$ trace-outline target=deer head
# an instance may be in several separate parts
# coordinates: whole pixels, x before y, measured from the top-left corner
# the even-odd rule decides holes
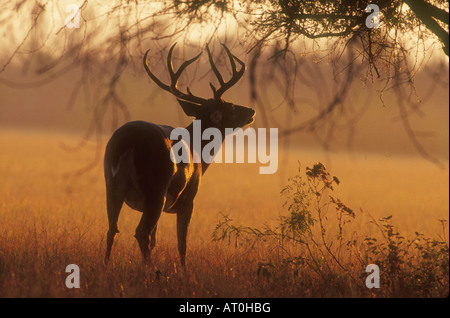
[[[177,87],[178,81],[183,71],[200,57],[201,53],[191,59],[184,62],[176,72],[173,68],[172,56],[176,43],[169,50],[167,61],[167,65],[171,83],[167,85],[160,81],[151,71],[147,62],[147,56],[149,49],[145,54],[143,60],[144,68],[151,79],[161,88],[169,92],[176,97],[183,110],[186,115],[194,117],[202,121],[202,127],[215,127],[219,129],[243,127],[252,123],[254,119],[255,111],[251,108],[227,102],[222,99],[222,95],[242,78],[246,68],[245,63],[232,54],[226,46],[222,44],[226,52],[230,62],[232,71],[232,76],[229,81],[225,81],[215,65],[210,51],[207,44],[206,47],[210,64],[220,86],[217,90],[211,82],[210,86],[213,92],[213,98],[206,99],[193,95],[187,86],[187,93],[181,92]],[[241,66],[238,71],[236,62]]]

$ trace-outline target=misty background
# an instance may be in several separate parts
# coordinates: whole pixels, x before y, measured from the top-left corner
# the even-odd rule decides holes
[[[364,24],[367,14],[362,13],[366,3],[354,3],[351,7],[336,4],[336,10],[349,17],[351,29],[338,33],[344,20],[326,24],[316,16],[334,3],[307,1],[301,9],[299,1],[278,1],[270,5],[264,1],[228,1],[217,3],[213,1],[128,3],[115,6],[103,1],[17,1],[3,4],[0,20],[1,31],[0,76],[0,126],[2,130],[42,131],[80,135],[80,145],[91,144],[102,149],[105,139],[123,123],[132,120],[144,120],[177,127],[189,124],[192,119],[184,115],[174,97],[158,88],[145,74],[142,64],[143,53],[150,48],[149,65],[163,81],[167,81],[166,55],[170,44],[178,42],[174,55],[175,66],[204,50],[205,43],[209,43],[222,73],[227,79],[230,69],[220,43],[226,43],[233,53],[248,65],[243,79],[224,95],[224,99],[237,104],[252,106],[258,111],[254,127],[279,128],[280,147],[324,150],[329,153],[344,151],[380,154],[387,157],[399,155],[418,156],[441,166],[449,157],[449,78],[447,54],[438,41],[439,33],[423,19],[408,0],[411,10],[400,2],[380,3],[381,28],[370,30]],[[215,82],[205,51],[199,60],[186,70],[180,80],[180,86],[184,91],[188,84],[194,93],[205,98],[212,96],[208,82]],[[448,3],[435,0],[430,14],[437,16]],[[291,14],[309,9],[313,18],[300,25],[302,15]],[[73,7],[80,9],[77,22],[73,17]],[[420,28],[421,22],[429,28]],[[65,146],[77,148],[78,144]]]

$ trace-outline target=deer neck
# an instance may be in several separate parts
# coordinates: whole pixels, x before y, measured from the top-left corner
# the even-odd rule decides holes
[[[221,138],[220,142],[223,143],[225,136],[224,131],[223,131],[217,127],[209,125],[204,125],[202,121],[201,125],[201,129],[194,129],[194,122],[193,122],[185,128],[189,132],[190,140],[190,150],[192,154],[194,153],[196,144],[200,143],[200,151],[201,163],[194,163],[197,165],[201,165],[202,173],[205,173],[210,164],[204,161],[202,155],[203,149],[207,144],[211,142],[210,140],[203,140],[202,137],[204,130],[208,128],[214,128],[218,129],[221,133]]]

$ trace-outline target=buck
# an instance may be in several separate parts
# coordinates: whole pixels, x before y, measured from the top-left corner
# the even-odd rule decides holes
[[[187,162],[174,163],[171,159],[172,147],[175,141],[169,138],[173,127],[142,121],[135,121],[124,124],[114,132],[106,147],[104,161],[107,202],[107,213],[109,224],[105,257],[105,263],[109,260],[115,235],[119,232],[117,222],[123,202],[133,209],[143,213],[135,233],[144,261],[149,261],[151,250],[155,247],[157,223],[162,212],[175,213],[177,217],[177,229],[178,249],[182,266],[185,267],[187,232],[194,206],[194,201],[203,175],[209,166],[206,161],[194,162],[193,124],[186,127],[190,134],[190,140],[184,142],[191,159]],[[206,99],[193,95],[189,88],[185,94],[177,88],[178,81],[183,71],[200,57],[201,53],[181,65],[176,72],[173,67],[172,58],[175,43],[168,52],[167,65],[170,78],[170,85],[166,85],[153,74],[148,65],[147,57],[149,49],[143,57],[144,67],[148,75],[159,87],[175,96],[185,114],[201,121],[201,130],[211,127],[219,129],[225,137],[225,128],[235,128],[247,126],[253,122],[255,113],[252,108],[236,105],[223,100],[222,95],[242,78],[246,68],[245,63],[232,54],[228,48],[223,44],[231,66],[232,76],[230,80],[225,81],[214,63],[209,47],[206,47],[211,68],[221,86],[217,90],[211,82],[210,86],[213,92],[213,98]],[[206,141],[201,141],[202,147]]]

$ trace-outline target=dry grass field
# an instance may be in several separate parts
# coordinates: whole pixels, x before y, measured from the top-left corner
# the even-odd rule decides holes
[[[93,149],[86,147],[77,152],[68,152],[60,144],[73,145],[80,141],[80,136],[7,130],[0,130],[0,297],[374,297],[406,296],[435,297],[448,296],[448,251],[446,256],[447,282],[440,280],[427,291],[398,290],[383,288],[388,285],[389,274],[381,272],[382,287],[378,290],[368,290],[363,283],[367,275],[362,267],[354,266],[347,272],[339,271],[339,267],[330,260],[327,271],[315,271],[307,266],[286,265],[286,254],[303,247],[287,242],[282,251],[270,237],[252,240],[238,240],[231,236],[215,242],[211,238],[217,224],[227,215],[235,228],[276,228],[280,217],[289,215],[279,191],[288,183],[287,178],[298,174],[298,160],[303,170],[321,161],[332,175],[338,176],[341,182],[333,194],[352,208],[356,215],[350,225],[349,237],[381,236],[379,229],[370,220],[392,215],[392,224],[407,238],[414,237],[416,231],[430,238],[448,242],[448,227],[438,220],[447,220],[449,212],[449,185],[448,162],[444,171],[420,158],[397,157],[363,154],[326,154],[317,151],[299,150],[280,151],[279,173],[272,175],[258,175],[258,165],[232,164],[215,164],[207,171],[199,192],[188,238],[187,269],[180,268],[176,244],[175,216],[163,214],[158,225],[157,242],[150,265],[142,264],[139,249],[133,235],[141,214],[124,206],[119,221],[120,233],[116,239],[110,262],[106,267],[103,263],[107,225],[104,183],[101,164],[78,177],[72,173],[92,159]],[[69,289],[64,285],[67,274],[65,269],[68,264],[77,264],[80,269],[80,288]],[[327,263],[327,257],[323,254],[323,264]],[[357,264],[348,259],[346,264]]]

